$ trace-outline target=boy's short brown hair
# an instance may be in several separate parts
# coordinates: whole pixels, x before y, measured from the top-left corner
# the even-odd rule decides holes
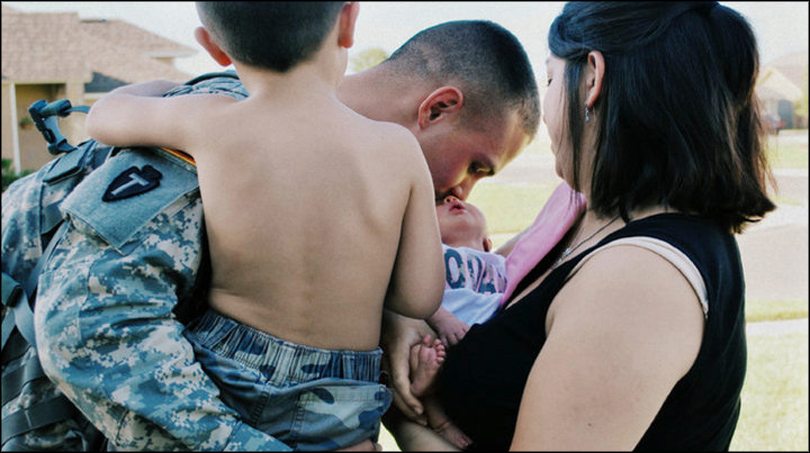
[[[242,63],[283,73],[299,63],[308,59],[320,48],[324,39],[334,26],[339,13],[343,6],[344,2],[257,2],[227,1],[225,2],[197,2],[196,6],[202,22],[219,45],[232,59]]]

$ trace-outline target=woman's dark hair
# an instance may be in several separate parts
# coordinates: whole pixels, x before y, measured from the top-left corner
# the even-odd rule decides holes
[[[338,16],[343,6],[343,2],[306,2],[302,1],[284,2],[249,2],[239,1],[207,2],[203,1],[196,4],[201,21],[231,58],[239,62],[283,73],[300,63],[310,58],[321,46],[325,38],[335,25]]]
[[[604,55],[605,69],[601,93],[595,105],[597,134],[589,199],[589,207],[604,216],[618,212],[628,222],[631,209],[660,204],[713,220],[727,230],[741,233],[744,223],[757,221],[776,207],[767,196],[766,183],[775,184],[763,150],[763,131],[754,87],[759,68],[759,59],[755,37],[749,24],[738,12],[714,2],[569,2],[552,24],[548,36],[550,52],[566,61],[567,125],[573,149],[574,185],[578,190],[584,106],[578,89],[589,51],[598,50]]]

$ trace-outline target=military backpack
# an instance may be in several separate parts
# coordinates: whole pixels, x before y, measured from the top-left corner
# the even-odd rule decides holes
[[[2,451],[37,450],[54,450],[101,451],[106,449],[106,439],[56,387],[43,372],[37,353],[33,314],[40,271],[49,259],[54,246],[66,232],[68,223],[64,221],[60,206],[82,180],[106,161],[116,155],[119,149],[91,140],[72,146],[59,131],[58,119],[77,111],[86,113],[90,108],[83,106],[73,107],[67,99],[49,103],[41,99],[30,106],[29,112],[36,126],[47,142],[49,152],[57,157],[35,173],[14,182],[3,195],[2,296]],[[180,321],[187,321],[200,309],[189,302],[181,301],[174,311]],[[236,78],[235,72],[230,71],[204,74],[185,83],[191,85],[216,77]],[[23,192],[37,203],[11,203],[15,212],[5,212],[7,198],[17,197]],[[197,276],[200,288],[204,290],[210,270],[205,264]]]

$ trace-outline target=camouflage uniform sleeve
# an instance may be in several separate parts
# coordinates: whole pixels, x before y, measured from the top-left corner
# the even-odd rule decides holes
[[[121,450],[289,450],[283,443],[240,422],[236,412],[218,399],[218,389],[195,361],[191,346],[182,334],[184,326],[173,317],[172,310],[177,303],[177,294],[191,290],[188,286],[199,263],[201,204],[198,198],[172,216],[162,213],[143,229],[136,249],[124,255],[83,226],[74,223],[43,271],[35,321],[43,368],[70,400]]]
[[[162,209],[125,241],[110,240],[94,222],[108,222],[118,234],[130,215],[123,204],[119,209],[120,220],[93,213],[106,208],[99,198],[80,192],[82,188],[98,186],[99,169],[73,193],[83,206],[76,211],[90,213],[90,219],[71,214],[69,231],[57,246],[41,275],[35,317],[35,324],[43,368],[58,387],[119,450],[155,450],[278,451],[291,449],[280,441],[243,423],[236,411],[220,401],[218,388],[195,360],[191,345],[183,335],[184,326],[175,318],[172,309],[191,292],[202,254],[202,206],[198,191],[189,192]],[[130,158],[123,153],[110,161]],[[134,196],[132,203],[143,203]]]

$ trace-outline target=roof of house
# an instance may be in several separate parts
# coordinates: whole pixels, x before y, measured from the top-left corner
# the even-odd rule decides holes
[[[97,79],[121,81],[119,84],[140,82],[159,78],[181,82],[192,77],[169,64],[154,59],[159,56],[172,57],[190,55],[193,50],[122,21],[81,21],[77,13],[23,13],[3,5],[2,12],[2,78],[17,83],[63,83],[68,81],[88,83]],[[89,91],[95,91],[92,84],[86,87]]]
[[[761,68],[757,86],[757,91],[760,98],[764,100],[788,100],[796,103],[807,91],[808,57],[806,53],[800,52],[786,55],[770,61]]]
[[[27,14],[15,12],[8,14],[5,6],[2,11],[2,74],[4,78],[17,82],[36,82],[49,83],[69,81],[89,81],[91,74],[85,60],[85,36],[78,27],[78,13]]]
[[[806,93],[808,82],[808,52],[798,52],[785,55],[770,62],[765,66],[777,69],[787,79],[797,87],[804,90]]]
[[[139,27],[124,21],[115,19],[82,19],[82,28],[94,36],[104,39],[108,43],[140,50],[150,57],[183,57],[195,55],[196,50],[145,30]]]
[[[803,94],[802,89],[786,77],[781,70],[771,67],[766,67],[761,70],[757,83],[757,93],[762,100],[788,100],[792,102],[796,102],[800,100]]]

